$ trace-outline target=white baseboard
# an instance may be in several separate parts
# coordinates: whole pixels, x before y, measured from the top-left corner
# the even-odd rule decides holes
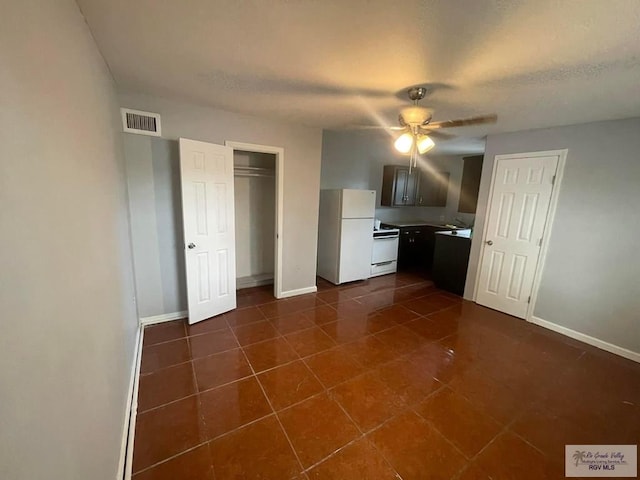
[[[256,275],[237,278],[236,281],[236,288],[239,289],[249,288],[266,285],[273,284],[274,280],[273,274],[259,274],[261,275]]]
[[[181,312],[176,312],[147,317],[141,317],[139,320],[141,325],[144,326],[176,320],[185,318],[189,315],[187,311],[179,311]]]
[[[530,322],[535,324],[596,347],[609,352],[623,357],[636,362],[640,363],[640,353],[632,351],[627,349],[607,342],[580,332],[561,326],[534,316],[532,316]]]
[[[140,326],[137,333],[134,354],[134,358],[129,385],[122,440],[118,471],[120,479],[130,480],[132,476],[132,465],[135,427],[137,412],[137,405],[139,378],[142,353],[142,349],[144,333],[144,328]]]
[[[293,290],[285,291],[281,292],[281,294],[279,298],[286,298],[305,294],[318,292],[317,291],[317,286],[310,286],[312,287],[307,287]]]

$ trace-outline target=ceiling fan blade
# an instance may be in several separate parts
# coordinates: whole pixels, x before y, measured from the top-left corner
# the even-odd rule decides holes
[[[436,129],[429,130],[428,128],[421,127],[421,132],[426,134],[431,137],[438,139],[445,140],[456,138],[456,136],[452,134],[446,133]]]
[[[350,130],[385,130],[402,131],[407,130],[407,127],[393,126],[382,126],[376,125],[378,126],[368,125],[348,125],[343,128]]]
[[[430,123],[422,128],[430,129],[434,129],[449,128],[480,124],[495,123],[497,120],[497,114],[489,114],[491,115],[486,115],[474,117],[463,119],[433,122]]]

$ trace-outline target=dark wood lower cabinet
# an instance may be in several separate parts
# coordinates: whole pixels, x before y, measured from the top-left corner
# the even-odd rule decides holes
[[[437,287],[462,296],[464,293],[471,243],[471,239],[464,236],[437,234],[435,240],[434,257],[432,272],[432,279]]]
[[[400,227],[400,238],[398,254],[398,270],[422,270],[429,271],[432,267],[434,256],[434,251],[436,238],[435,232],[449,230],[447,227],[428,226],[418,226],[414,227]]]
[[[424,262],[423,256],[424,254],[424,236],[421,227],[405,227],[400,229],[400,238],[398,252],[398,269],[403,270],[419,268]]]

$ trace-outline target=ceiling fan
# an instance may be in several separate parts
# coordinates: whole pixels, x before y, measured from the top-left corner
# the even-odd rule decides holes
[[[438,137],[446,139],[454,136],[440,131],[443,129],[480,124],[493,123],[497,122],[497,114],[492,114],[479,116],[463,119],[432,122],[433,109],[421,106],[417,103],[424,98],[428,92],[427,86],[416,86],[408,89],[407,94],[413,105],[402,109],[398,118],[400,127],[389,127],[393,130],[399,130],[404,132],[395,140],[394,145],[399,152],[410,155],[410,169],[416,167],[418,154],[424,154],[436,145],[431,137]]]

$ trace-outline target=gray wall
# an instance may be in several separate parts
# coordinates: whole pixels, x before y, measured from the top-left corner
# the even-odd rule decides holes
[[[399,154],[393,147],[393,139],[385,133],[360,131],[337,131],[325,130],[323,133],[321,189],[348,188],[377,190],[377,200],[376,217],[384,221],[420,219],[451,222],[454,218],[458,217],[467,223],[472,223],[475,216],[470,214],[459,214],[457,211],[463,164],[461,155],[427,155],[420,160],[437,169],[450,172],[450,183],[446,207],[380,207],[383,166],[391,164],[408,165],[408,157]]]
[[[221,144],[227,140],[280,147],[284,147],[284,184],[283,247],[285,254],[283,260],[282,284],[284,292],[315,286],[317,232],[320,174],[321,130],[223,111],[160,98],[134,94],[120,94],[120,106],[161,113],[163,139],[124,134],[129,189],[131,197],[131,215],[140,315],[144,317],[180,311],[186,308],[183,278],[182,237],[180,222],[179,181],[179,166],[175,140],[181,137]]]
[[[534,315],[542,319],[636,352],[640,352],[640,259],[638,253],[638,240],[640,234],[640,118],[603,122],[488,136],[477,213],[476,232],[482,232],[487,205],[494,155],[561,149],[568,148],[568,155],[540,287]],[[465,297],[472,298],[479,259],[481,236],[477,235],[473,240]]]
[[[117,101],[111,77],[73,0],[44,1],[24,0],[3,3],[0,19],[0,235],[2,239],[0,263],[0,478],[11,480],[58,479],[116,479],[138,326],[135,310],[124,172],[118,122]]]
[[[184,270],[183,235],[181,208],[178,141],[132,134],[122,134],[124,139],[132,240],[135,270],[135,279],[139,314],[141,318],[167,313],[179,312],[187,310],[186,297],[186,283]]]

